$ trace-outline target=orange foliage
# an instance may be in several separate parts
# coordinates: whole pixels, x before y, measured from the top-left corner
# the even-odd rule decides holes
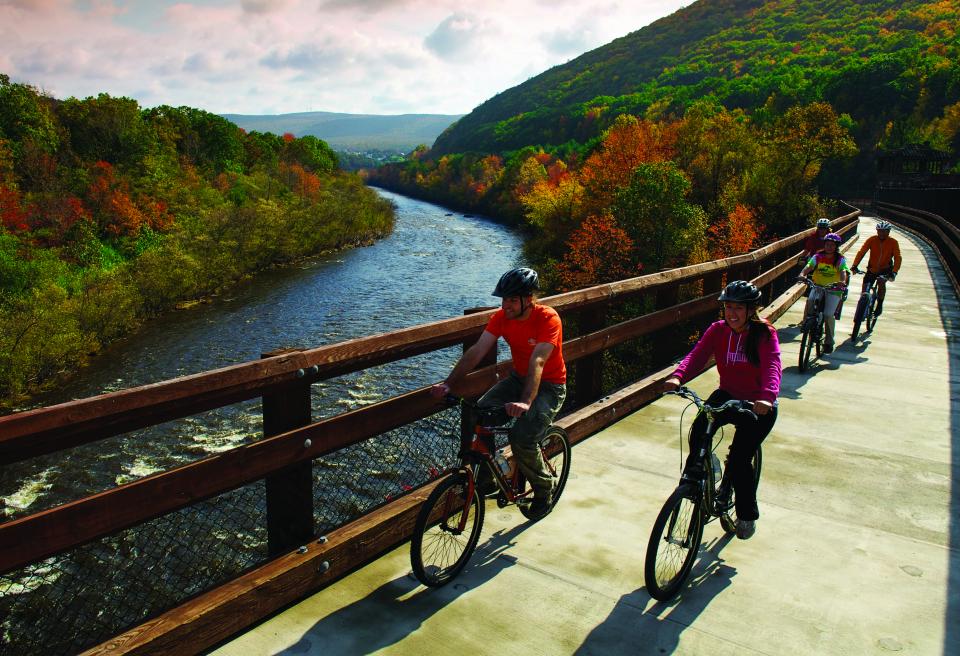
[[[100,160],[93,166],[93,179],[88,190],[88,194],[101,229],[108,234],[115,236],[136,236],[147,221],[143,214],[130,197],[126,182],[116,179],[112,165]]]
[[[293,134],[289,132],[285,132],[282,136],[283,142],[288,143],[293,142],[296,138]]]
[[[712,253],[714,258],[719,259],[749,252],[758,245],[761,230],[755,213],[748,206],[738,205],[725,218],[713,224],[709,229],[712,246]]]
[[[599,149],[589,157],[580,171],[581,181],[586,190],[590,209],[595,212],[607,207],[616,191],[629,184],[632,172],[641,163],[666,161],[673,158],[676,139],[676,130],[673,124],[654,123],[648,120],[640,120],[633,117],[621,116],[607,132]]]
[[[633,262],[635,248],[632,240],[610,214],[588,217],[580,227],[573,232],[568,243],[568,254],[557,266],[557,273],[562,291],[582,288],[637,276],[642,270],[642,264]]]
[[[281,174],[285,179],[290,189],[302,199],[316,200],[319,194],[321,185],[319,177],[299,164],[281,164]]]

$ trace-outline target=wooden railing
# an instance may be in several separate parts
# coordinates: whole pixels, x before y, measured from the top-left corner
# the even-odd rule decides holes
[[[492,310],[312,349],[283,352],[255,361],[133,389],[0,417],[0,466],[62,451],[111,436],[262,396],[264,439],[37,513],[0,524],[0,573],[11,572],[255,481],[266,480],[270,561],[236,580],[209,591],[93,649],[89,653],[165,653],[203,650],[409,538],[415,513],[430,487],[418,489],[321,537],[314,534],[310,466],[318,458],[436,413],[440,408],[426,387],[314,423],[311,418],[310,386],[318,381],[476,340]],[[564,343],[564,356],[575,372],[577,409],[560,419],[574,444],[655,398],[654,385],[667,371],[657,371],[615,393],[603,394],[598,373],[603,351],[687,320],[717,315],[716,295],[727,279],[751,279],[763,288],[768,304],[775,286],[782,288],[797,270],[796,256],[806,233],[791,236],[747,255],[661,272],[542,299],[580,327],[580,334]],[[659,310],[604,327],[605,310],[643,297],[656,298]],[[459,392],[469,396],[482,394],[510,364],[490,364],[470,374]],[[770,320],[779,317],[803,291],[796,285],[765,311]],[[833,222],[840,233],[856,230],[858,209]],[[680,287],[701,289],[699,297],[679,302]]]
[[[879,215],[912,230],[927,239],[934,247],[955,288],[960,294],[960,228],[941,216],[921,210],[884,202],[877,202],[874,207]]]

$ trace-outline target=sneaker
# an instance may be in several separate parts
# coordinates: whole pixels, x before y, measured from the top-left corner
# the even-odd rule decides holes
[[[823,350],[824,354],[829,354],[833,352],[834,350],[834,345],[832,344],[825,344]]]
[[[736,531],[737,538],[744,540],[748,539],[754,535],[756,529],[754,520],[737,520]]]

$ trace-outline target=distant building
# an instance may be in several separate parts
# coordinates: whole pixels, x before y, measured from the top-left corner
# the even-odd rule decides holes
[[[925,145],[911,145],[891,151],[881,151],[877,157],[877,189],[903,188],[922,189],[960,187],[960,175],[947,173],[953,166],[952,156],[947,152],[938,150]]]

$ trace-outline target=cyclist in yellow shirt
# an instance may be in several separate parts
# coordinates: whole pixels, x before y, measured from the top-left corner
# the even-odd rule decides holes
[[[863,279],[862,291],[866,292],[874,281],[880,275],[888,276],[891,281],[895,279],[902,262],[902,258],[897,240],[889,236],[891,231],[891,224],[886,221],[880,221],[876,226],[877,234],[867,239],[856,254],[852,269],[853,273],[860,273],[858,266],[865,254],[869,251],[869,257],[867,269]],[[875,316],[879,316],[882,311],[886,280],[879,278],[878,283],[877,305],[875,311]]]
[[[839,246],[842,239],[838,233],[829,233],[824,238],[824,249],[811,257],[800,275],[807,276],[812,272],[812,279],[815,284],[822,286],[828,286],[840,282],[845,288],[849,280],[850,270],[843,255],[839,251]],[[834,345],[835,314],[844,297],[845,290],[831,290],[826,294],[824,306],[825,332],[824,353],[832,353]],[[808,297],[805,312],[805,317],[809,314],[813,304],[814,294]]]

